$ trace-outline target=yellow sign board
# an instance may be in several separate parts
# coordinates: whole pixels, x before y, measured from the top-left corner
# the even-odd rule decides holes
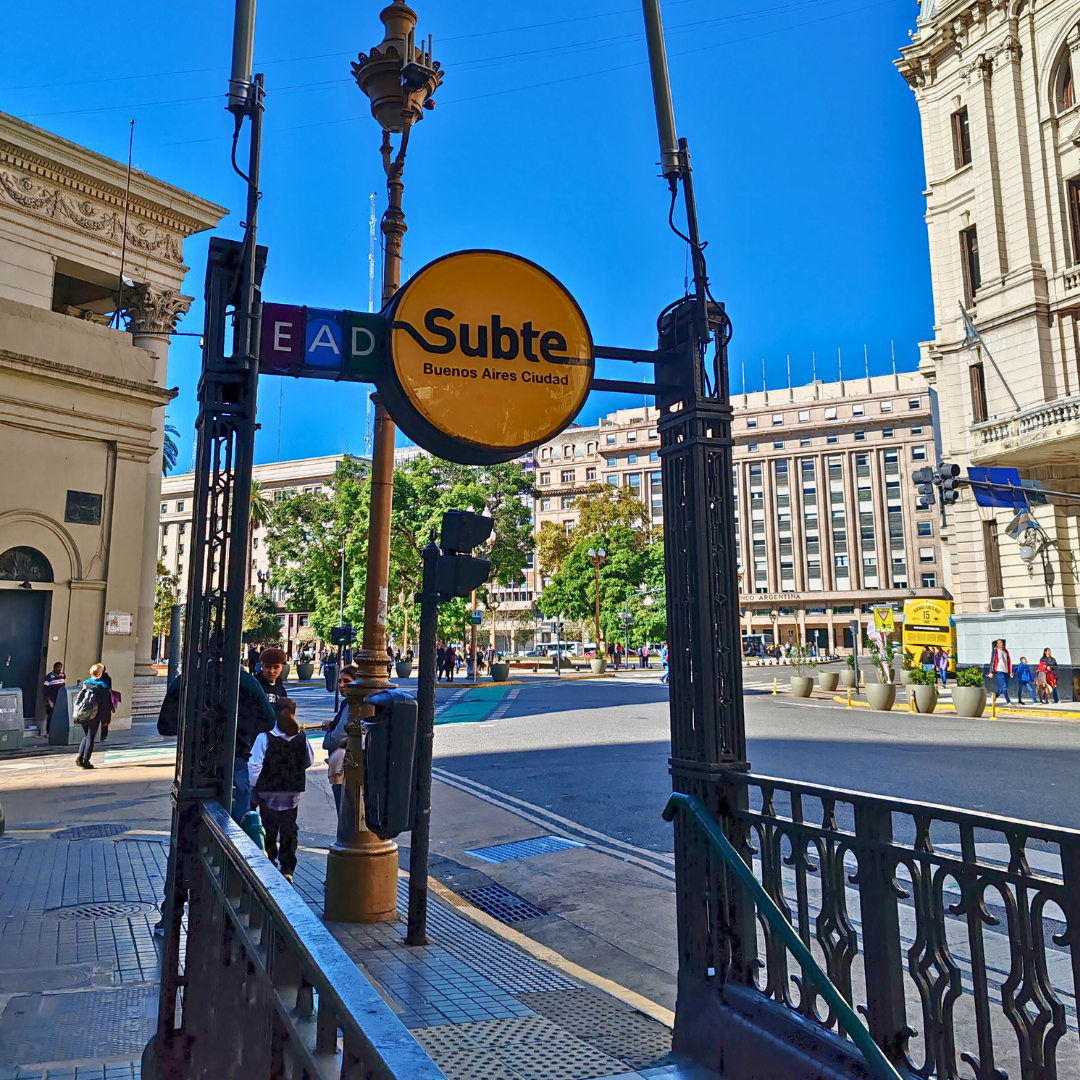
[[[379,389],[393,418],[413,440],[439,456],[467,464],[483,464],[508,460],[556,435],[574,419],[587,397],[594,367],[592,339],[587,322],[572,295],[546,271],[526,259],[499,251],[475,250],[450,254],[423,267],[397,294],[388,313],[390,363]]]
[[[895,629],[894,611],[891,609],[875,609],[873,613],[874,619],[875,629],[882,633],[892,633]]]

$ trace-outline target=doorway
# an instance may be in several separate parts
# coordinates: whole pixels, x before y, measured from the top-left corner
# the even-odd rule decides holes
[[[0,682],[6,687],[18,687],[22,688],[24,718],[33,719],[36,713],[43,673],[46,620],[49,597],[47,592],[16,589],[0,589]]]

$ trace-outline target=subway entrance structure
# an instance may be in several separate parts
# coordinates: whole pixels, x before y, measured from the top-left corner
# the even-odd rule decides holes
[[[143,1060],[147,1077],[367,1077],[433,1080],[442,1075],[315,917],[230,818],[256,387],[259,373],[376,383],[383,404],[412,439],[445,458],[479,464],[508,460],[569,424],[591,389],[651,394],[659,406],[669,634],[672,798],[665,813],[674,823],[679,969],[674,1050],[721,1076],[774,1078],[959,1077],[962,1065],[978,1079],[1052,1080],[1063,1047],[1076,1048],[1065,1005],[1064,970],[1080,985],[1080,832],[755,775],[746,760],[727,357],[732,324],[709,290],[687,142],[675,134],[658,0],[643,0],[661,155],[673,213],[682,192],[695,288],[659,313],[655,351],[597,345],[577,304],[551,275],[520,257],[499,252],[460,252],[429,264],[377,314],[263,303],[259,288],[267,252],[256,244],[263,78],[251,76],[254,3],[239,0],[230,108],[252,127],[245,240],[211,241],[199,421],[194,544],[185,636],[180,738],[166,903],[158,1031]],[[442,75],[412,34],[415,13],[395,0],[381,17],[404,34],[360,64],[376,113],[418,112]],[[383,229],[401,250],[400,171],[383,127],[391,206]],[[652,383],[595,378],[596,359],[652,364]],[[1028,845],[1056,858],[1057,873],[1031,869]],[[1066,928],[1050,942],[1043,913],[1053,910]],[[1006,860],[986,855],[988,837],[1009,853]],[[228,316],[236,321],[232,349],[225,348]]]

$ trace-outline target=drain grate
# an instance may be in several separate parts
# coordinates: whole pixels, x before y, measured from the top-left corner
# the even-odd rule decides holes
[[[546,913],[526,900],[497,884],[492,884],[473,889],[461,891],[460,895],[474,906],[505,923],[510,924],[544,917]]]
[[[100,902],[57,908],[47,911],[46,915],[63,921],[74,920],[124,920],[159,912],[157,905],[151,902],[133,901],[131,902]]]
[[[464,853],[489,863],[500,863],[574,848],[585,847],[585,844],[558,836],[542,836],[525,840],[466,851]]]
[[[80,840],[105,838],[121,834],[129,831],[130,826],[113,823],[102,823],[66,828],[52,834],[53,839],[76,841]]]

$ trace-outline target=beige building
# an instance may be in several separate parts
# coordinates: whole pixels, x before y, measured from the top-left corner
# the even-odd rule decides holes
[[[23,687],[26,716],[43,715],[40,686],[47,663],[63,661],[70,684],[82,679],[93,661],[104,661],[123,700],[114,722],[120,727],[130,723],[131,688],[139,660],[148,661],[153,634],[156,522],[165,408],[174,395],[167,388],[168,337],[191,300],[178,291],[184,279],[183,242],[190,235],[216,225],[224,209],[140,172],[132,172],[128,196],[125,166],[9,116],[0,113],[0,454],[5,464],[0,489],[0,683]],[[127,330],[110,328],[119,299]],[[120,288],[121,259],[128,284]]]
[[[1055,491],[1080,492],[1080,100],[1074,78],[1080,58],[1080,3],[1055,0],[1036,5],[925,1],[910,45],[902,49],[898,67],[913,89],[922,119],[929,238],[935,315],[932,339],[923,343],[920,370],[941,395],[943,456],[962,465],[1009,467]],[[1076,556],[1080,548],[1077,502],[1031,507],[1044,532],[1033,536],[1026,563],[1019,543],[1005,534],[1013,508],[979,507],[968,491],[949,514],[959,658],[964,663],[987,663],[992,638],[1004,636],[1014,657],[1039,655],[1047,645],[1066,669],[1063,689],[1072,692],[1071,668],[1080,668]],[[969,311],[981,342],[966,343],[961,304]]]
[[[910,472],[935,460],[936,397],[917,373],[904,373],[736,396],[733,403],[734,473],[743,630],[770,643],[813,642],[823,649],[851,648],[849,621],[885,602],[900,608],[911,595],[946,597],[949,574],[937,509],[920,511]],[[611,414],[594,427],[570,429],[537,451],[536,529],[546,520],[570,529],[577,519],[571,503],[582,487],[599,482],[632,487],[646,503],[653,523],[664,523],[656,408],[644,406]]]
[[[189,472],[165,478],[161,483],[159,520],[157,524],[157,556],[170,572],[179,576],[180,603],[186,603],[194,502],[195,473]],[[258,465],[253,468],[253,480],[259,483],[265,496],[273,501],[298,492],[321,492],[333,476],[344,455],[333,455]],[[269,591],[281,609],[282,640],[291,654],[301,639],[300,631],[308,625],[308,612],[286,611],[284,589],[267,585],[270,570],[264,526],[252,531],[248,587],[252,591]]]

